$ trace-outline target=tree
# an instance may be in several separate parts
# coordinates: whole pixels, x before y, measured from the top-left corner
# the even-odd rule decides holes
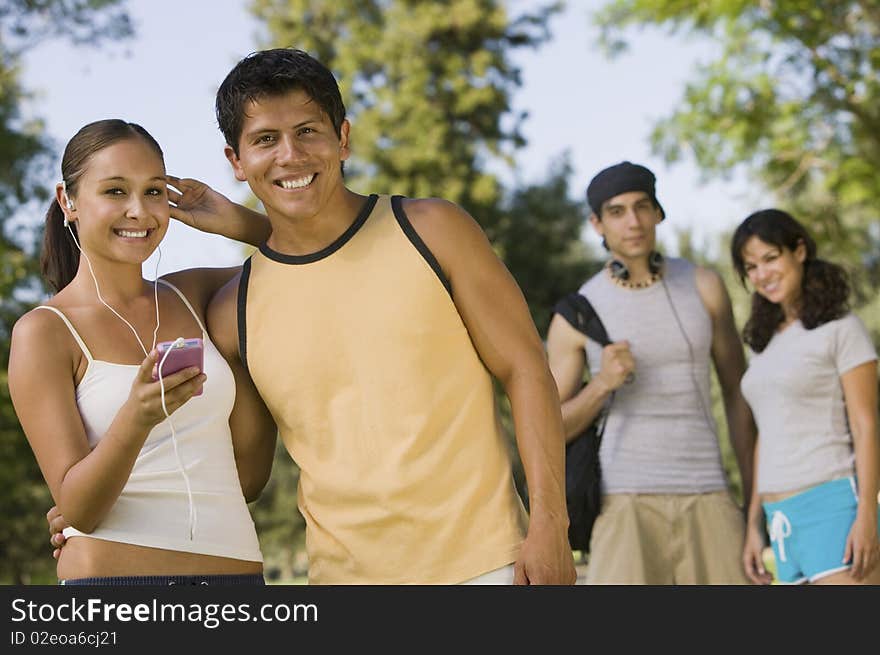
[[[613,0],[597,16],[605,44],[613,54],[624,50],[625,29],[631,26],[662,25],[674,33],[688,32],[715,39],[720,51],[717,59],[699,67],[692,82],[688,84],[678,110],[655,126],[652,137],[654,149],[671,162],[692,155],[708,176],[724,175],[741,165],[778,197],[781,204],[810,227],[823,255],[845,264],[854,278],[857,306],[880,340],[880,227],[877,208],[880,204],[880,46],[880,5],[874,0],[788,0],[784,2],[728,0],[694,3],[677,0]]]
[[[286,583],[305,574],[304,566],[297,561],[298,554],[304,552],[304,541],[305,521],[298,511],[297,504],[297,496],[299,477],[299,469],[287,453],[283,443],[279,440],[276,447],[272,473],[266,487],[258,500],[250,505],[260,544],[264,557],[264,573],[267,580]]]
[[[118,0],[8,0],[0,8],[0,262],[0,406],[0,485],[4,490],[0,498],[0,580],[11,582],[51,581],[54,577],[54,561],[50,558],[45,513],[53,502],[16,417],[8,392],[7,373],[11,329],[14,322],[43,292],[34,251],[37,234],[12,228],[13,215],[24,210],[38,212],[50,195],[44,183],[53,177],[49,171],[53,158],[52,144],[45,138],[40,120],[26,120],[19,109],[28,95],[18,82],[18,65],[24,53],[44,39],[62,35],[74,42],[96,44],[105,39],[118,39],[131,34],[131,25]]]
[[[586,244],[581,239],[581,231],[586,224],[588,211],[584,203],[571,200],[569,184],[572,170],[567,154],[550,165],[546,179],[536,184],[521,186],[507,193],[500,207],[494,247],[519,284],[528,303],[535,323],[542,335],[546,334],[553,306],[563,296],[578,289],[591,274],[597,271],[601,264],[595,261]]]
[[[17,58],[25,51],[50,38],[63,37],[75,45],[97,45],[108,38],[117,40],[130,37],[133,33],[131,21],[124,6],[124,0],[6,0],[0,8],[0,32],[7,54]]]

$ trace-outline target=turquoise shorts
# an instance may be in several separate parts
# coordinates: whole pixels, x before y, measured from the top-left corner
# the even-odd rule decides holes
[[[777,568],[777,580],[782,583],[795,584],[815,580],[850,568],[851,564],[843,563],[847,538],[856,516],[858,500],[856,482],[852,476],[823,483],[781,501],[763,504]]]

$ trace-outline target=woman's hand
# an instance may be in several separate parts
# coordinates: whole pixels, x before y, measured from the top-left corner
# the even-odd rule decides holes
[[[847,539],[843,562],[853,564],[850,573],[855,580],[861,580],[870,574],[880,561],[880,540],[878,540],[877,512],[876,506],[859,512],[852,526]]]
[[[203,182],[190,178],[179,178],[171,175],[167,175],[169,185],[168,194],[171,217],[199,230],[224,236],[228,238],[252,245],[258,246],[266,241],[271,233],[271,224],[265,215],[233,202]]]
[[[53,547],[53,558],[58,559],[62,548],[66,540],[62,532],[64,528],[69,527],[68,524],[62,515],[56,504],[48,511],[46,516],[50,535],[50,543]]]
[[[126,404],[131,412],[132,419],[136,424],[149,430],[166,418],[165,408],[169,416],[202,388],[207,376],[196,367],[190,367],[163,377],[165,410],[162,401],[162,386],[159,381],[154,381],[152,376],[154,368],[159,359],[158,352],[154,349],[140,365],[129,395]]]
[[[771,574],[766,570],[763,560],[763,552],[766,545],[761,527],[749,523],[746,531],[746,535],[742,558],[745,572],[748,578],[756,584],[763,585],[767,585],[771,584],[773,579]]]
[[[238,218],[235,204],[203,182],[190,178],[180,178],[170,175],[166,175],[169,183],[168,194],[172,217],[190,226],[202,231],[218,234],[225,234],[224,227],[234,223]]]

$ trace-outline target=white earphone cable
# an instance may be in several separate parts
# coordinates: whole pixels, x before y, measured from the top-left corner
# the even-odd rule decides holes
[[[165,352],[157,367],[158,379],[160,386],[160,391],[162,408],[171,428],[171,436],[176,460],[185,483],[187,493],[189,509],[189,540],[193,539],[196,527],[197,515],[189,478],[179,453],[177,437],[175,429],[166,405],[164,383],[162,369],[166,359],[174,348],[179,344],[183,343],[183,337],[179,337]]]
[[[694,384],[701,409],[710,431],[714,433],[716,430],[715,423],[704,399],[702,389],[699,384],[697,378],[694,368],[696,360],[694,350],[690,340],[687,335],[677,311],[665,279],[661,278],[661,282],[669,305],[675,318],[678,328],[686,344],[688,350],[690,363],[689,371],[691,379]]]
[[[93,280],[95,284],[97,295],[102,304],[127,325],[134,335],[146,357],[149,353],[134,327],[110,305],[106,302],[101,294],[98,282],[89,258],[82,249],[69,223],[66,226],[73,238],[74,242],[78,249],[85,259]],[[157,289],[158,283],[158,269],[161,258],[161,248],[159,248],[159,258],[157,259],[155,279],[154,280],[154,296],[156,312],[156,326],[153,332],[153,338],[151,349],[155,348],[157,335],[159,327],[159,314]]]
[[[165,401],[165,390],[162,370],[165,360],[173,349],[173,345],[167,349],[157,367],[158,379],[160,386],[160,392],[162,408],[171,431],[171,438],[177,463],[185,483],[187,493],[189,509],[189,539],[193,540],[196,527],[197,515],[189,478],[179,453],[176,431]],[[102,304],[127,325],[134,335],[144,353],[145,357],[155,348],[160,321],[157,289],[158,285],[158,271],[161,260],[161,248],[157,248],[159,252],[154,277],[154,297],[156,313],[156,326],[153,332],[153,339],[150,351],[146,349],[136,330],[127,320],[105,301],[100,291],[99,285],[90,260],[81,247],[66,217],[63,223],[70,233],[77,248],[85,259],[96,288],[97,295]],[[180,337],[174,343],[182,342],[184,338]]]

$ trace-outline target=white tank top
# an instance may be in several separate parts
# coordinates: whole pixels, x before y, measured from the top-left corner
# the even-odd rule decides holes
[[[171,415],[176,436],[177,452],[168,419],[154,427],[145,440],[126,485],[108,514],[94,531],[87,534],[70,527],[62,531],[66,538],[83,536],[149,547],[262,562],[262,557],[254,525],[241,490],[234,458],[229,420],[235,397],[234,379],[230,368],[208,337],[200,320],[183,294],[172,284],[159,280],[180,297],[200,326],[204,343],[204,371],[207,376],[202,395],[193,397]],[[57,314],[66,324],[88,361],[86,372],[76,389],[76,400],[90,445],[93,449],[106,432],[129,394],[138,366],[96,360],[67,317],[55,307],[39,306]]]

